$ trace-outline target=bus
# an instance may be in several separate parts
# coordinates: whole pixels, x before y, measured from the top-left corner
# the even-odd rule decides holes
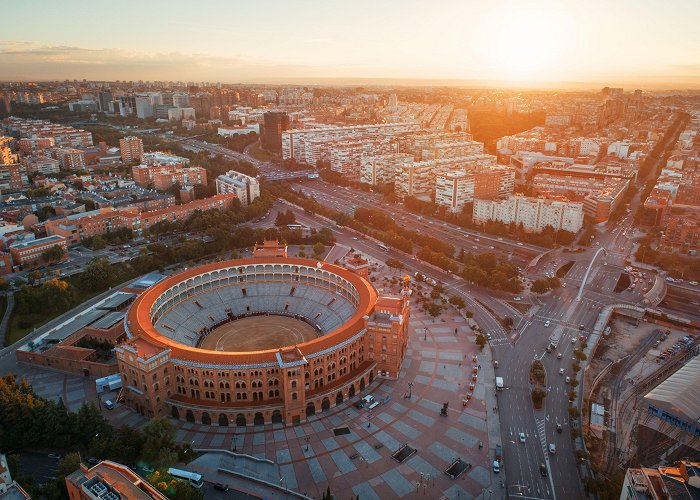
[[[202,475],[197,473],[179,469],[173,468],[169,468],[167,473],[179,480],[188,481],[191,486],[198,489],[203,486]]]
[[[287,227],[290,230],[301,230],[302,228],[301,224],[288,224]]]
[[[385,245],[381,243],[378,244],[378,245],[380,249],[384,251],[384,252],[388,252],[389,250],[389,248]]]

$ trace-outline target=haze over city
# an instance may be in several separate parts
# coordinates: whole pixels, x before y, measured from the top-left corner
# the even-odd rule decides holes
[[[485,2],[475,0],[322,2],[307,0],[291,2],[266,1],[137,2],[98,2],[87,8],[80,0],[56,1],[17,2],[4,11],[13,21],[4,25],[0,38],[0,79],[41,80],[83,78],[101,80],[174,80],[185,70],[189,79],[238,83],[397,83],[468,83],[474,85],[567,87],[590,88],[592,84],[635,85],[642,88],[700,87],[700,35],[696,25],[700,15],[700,4],[694,0],[589,1],[559,0],[500,0]]]

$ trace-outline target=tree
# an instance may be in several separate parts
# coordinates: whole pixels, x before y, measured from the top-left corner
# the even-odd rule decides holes
[[[465,314],[466,318],[470,319],[473,318],[474,314],[471,310],[467,310]]]
[[[58,477],[64,478],[79,469],[81,461],[79,453],[70,453],[60,460],[58,467]]]
[[[88,263],[80,277],[80,287],[85,290],[99,291],[109,288],[113,283],[115,278],[115,274],[114,270],[107,260],[106,258],[94,258]]]
[[[403,263],[396,259],[390,258],[385,261],[386,265],[391,268],[400,269],[404,269],[405,267]]]
[[[505,328],[509,329],[513,327],[514,321],[512,317],[508,316],[507,315],[504,319],[503,317],[502,323]]]
[[[54,245],[42,252],[41,256],[43,261],[48,262],[58,261],[64,257],[66,253],[64,248],[58,245]]]
[[[465,306],[465,302],[460,296],[454,295],[449,298],[449,300],[450,304],[454,305],[457,309],[463,309]]]
[[[580,416],[580,412],[577,407],[573,406],[569,406],[568,409],[568,413],[571,419],[575,419],[579,417]]]
[[[162,418],[152,419],[143,429],[144,441],[142,450],[143,458],[150,463],[159,467],[167,467],[177,462],[178,455],[175,450],[176,446],[174,440],[175,430],[169,420]]]
[[[425,305],[424,304],[424,308],[429,315],[434,318],[438,317],[441,313],[443,308],[439,305],[434,303],[429,303]]]
[[[482,352],[484,350],[483,349],[487,343],[487,337],[481,333],[476,334],[476,343],[479,347]]]
[[[323,254],[325,250],[325,246],[323,243],[319,242],[313,246],[313,251],[316,258],[320,258],[322,254]]]
[[[284,212],[278,212],[275,221],[275,226],[281,227],[296,223],[296,218],[294,213],[291,209]]]
[[[548,292],[551,288],[547,279],[537,279],[532,283],[531,290],[534,293],[542,294]]]

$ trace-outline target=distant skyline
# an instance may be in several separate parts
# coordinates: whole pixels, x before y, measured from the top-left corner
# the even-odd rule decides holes
[[[150,1],[93,2],[36,0],[3,6],[3,29],[0,35],[0,80],[154,80],[219,81],[225,83],[382,83],[487,84],[506,87],[567,87],[590,88],[601,85],[635,86],[642,88],[700,88],[700,2],[693,0],[520,0],[402,0],[340,2],[303,0],[289,1]]]

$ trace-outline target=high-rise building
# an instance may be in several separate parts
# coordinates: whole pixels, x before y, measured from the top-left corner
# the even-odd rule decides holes
[[[260,196],[260,187],[256,178],[234,171],[229,171],[224,175],[217,176],[216,182],[217,194],[226,194],[231,193],[237,196],[243,206],[247,206],[255,199]]]
[[[98,108],[101,112],[105,113],[109,111],[109,103],[114,100],[114,94],[110,89],[105,91],[100,91],[97,97]]]
[[[139,138],[134,136],[130,136],[120,139],[120,147],[121,157],[124,162],[141,161],[143,153],[143,141]]]
[[[154,107],[153,102],[151,97],[147,96],[137,96],[135,99],[136,109],[136,113],[138,118],[143,119],[149,118],[154,116]]]
[[[262,141],[264,149],[279,155],[282,153],[282,132],[290,128],[290,120],[289,115],[285,112],[268,112],[264,114],[264,124]]]

